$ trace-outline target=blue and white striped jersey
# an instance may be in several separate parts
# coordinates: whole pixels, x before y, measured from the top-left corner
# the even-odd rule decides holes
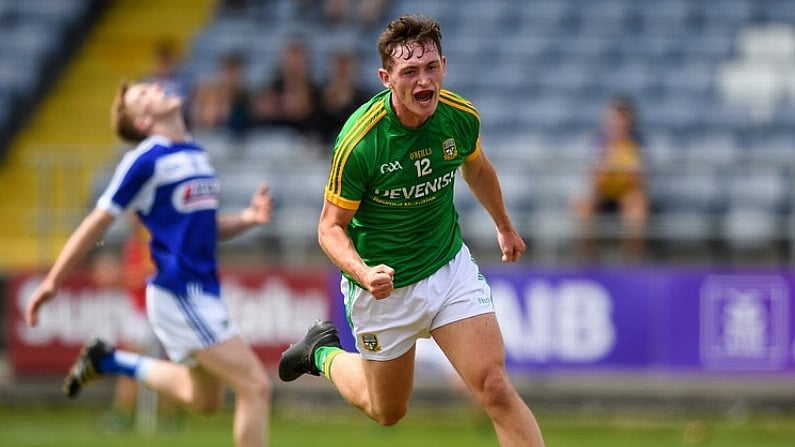
[[[220,295],[216,256],[217,238],[217,218],[219,184],[207,153],[193,142],[176,143],[160,136],[152,136],[127,153],[118,165],[111,181],[97,203],[98,207],[116,216],[128,210],[135,211],[151,234],[151,252],[157,271],[150,282],[171,291],[178,296],[188,296],[200,291],[216,296]]]

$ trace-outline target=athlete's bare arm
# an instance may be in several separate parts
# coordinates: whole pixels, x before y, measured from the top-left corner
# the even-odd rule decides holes
[[[348,210],[325,201],[322,209],[318,227],[318,240],[322,249],[333,263],[343,271],[349,274],[360,284],[368,289],[376,299],[387,298],[394,288],[393,283],[394,269],[384,264],[371,267],[366,265],[359,255],[347,233],[347,228],[356,211]]]
[[[272,211],[272,198],[269,193],[269,186],[263,182],[257,189],[253,195],[249,206],[238,213],[221,216],[217,218],[218,226],[218,238],[222,240],[230,239],[255,226],[270,222]]]
[[[463,164],[461,169],[463,177],[474,195],[487,211],[495,223],[498,241],[502,256],[502,262],[517,262],[525,250],[526,245],[515,228],[505,206],[496,170],[484,153],[481,150],[477,156]]]
[[[38,322],[38,313],[42,305],[56,295],[58,289],[65,279],[80,263],[105,233],[114,220],[114,216],[106,211],[96,208],[86,217],[72,234],[66,243],[55,262],[42,283],[35,290],[26,307],[25,320],[29,326],[36,326]]]

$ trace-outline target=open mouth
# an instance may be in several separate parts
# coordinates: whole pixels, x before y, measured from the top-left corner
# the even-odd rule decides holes
[[[434,96],[434,91],[430,90],[425,90],[415,94],[414,96],[417,101],[421,103],[426,104],[431,102]]]

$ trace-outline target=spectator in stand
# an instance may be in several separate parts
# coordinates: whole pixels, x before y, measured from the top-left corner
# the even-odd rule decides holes
[[[645,249],[644,233],[648,215],[649,203],[644,179],[643,140],[637,127],[637,120],[634,108],[629,98],[613,98],[608,104],[603,119],[603,125],[597,136],[595,143],[595,158],[590,170],[590,189],[587,195],[576,200],[573,206],[575,215],[582,227],[581,249],[586,260],[594,260],[598,255],[597,241],[594,229],[594,222],[599,215],[618,215],[623,225],[622,252],[630,260],[636,261],[642,259]]]
[[[351,51],[339,51],[333,55],[330,65],[329,79],[324,83],[320,99],[320,109],[318,115],[317,129],[323,144],[333,144],[334,140],[349,116],[362,104],[368,100],[374,93],[359,87],[357,67],[358,61],[356,55]]]
[[[239,137],[248,127],[250,123],[250,93],[246,83],[245,74],[246,60],[239,54],[232,52],[224,55],[220,62],[220,68],[216,76],[208,80],[200,82],[197,87],[190,115],[193,128],[199,130],[227,129],[233,137]]]
[[[160,84],[162,88],[166,91],[179,96],[185,105],[185,119],[189,120],[188,112],[193,95],[193,78],[185,72],[181,70],[180,65],[179,58],[173,42],[168,39],[163,39],[155,45],[154,54],[154,66],[152,72],[144,79],[149,82]]]
[[[365,29],[369,29],[379,24],[384,19],[386,10],[389,4],[389,0],[323,0],[323,11],[325,20],[330,24],[349,25],[353,24],[358,25]]]
[[[312,136],[316,133],[314,126],[317,118],[319,89],[313,80],[309,68],[309,56],[306,42],[299,38],[293,38],[283,47],[279,66],[263,88],[255,93],[253,104],[254,117],[257,125],[269,127],[284,127],[292,129],[303,135]]]

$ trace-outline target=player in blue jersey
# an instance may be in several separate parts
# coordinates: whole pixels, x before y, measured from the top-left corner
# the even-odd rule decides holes
[[[216,256],[216,240],[232,237],[254,226],[267,223],[271,216],[272,200],[264,183],[254,194],[249,207],[235,215],[217,215],[219,185],[207,153],[190,139],[182,114],[182,101],[178,96],[167,94],[157,83],[125,83],[120,87],[112,109],[112,123],[120,138],[139,144],[118,164],[113,178],[94,209],[71,235],[51,269],[28,302],[25,318],[30,326],[36,326],[41,306],[54,297],[67,275],[76,268],[117,217],[129,210],[134,211],[151,235],[150,247],[156,270],[147,287],[147,315],[172,362],[115,349],[97,338],[88,342],[65,379],[64,390],[68,397],[75,397],[85,385],[105,375],[126,375],[202,414],[214,412],[222,405],[223,385],[229,386],[235,393],[234,439],[237,446],[260,447],[266,444],[271,388],[270,380],[254,352],[231,321],[221,298]]]

